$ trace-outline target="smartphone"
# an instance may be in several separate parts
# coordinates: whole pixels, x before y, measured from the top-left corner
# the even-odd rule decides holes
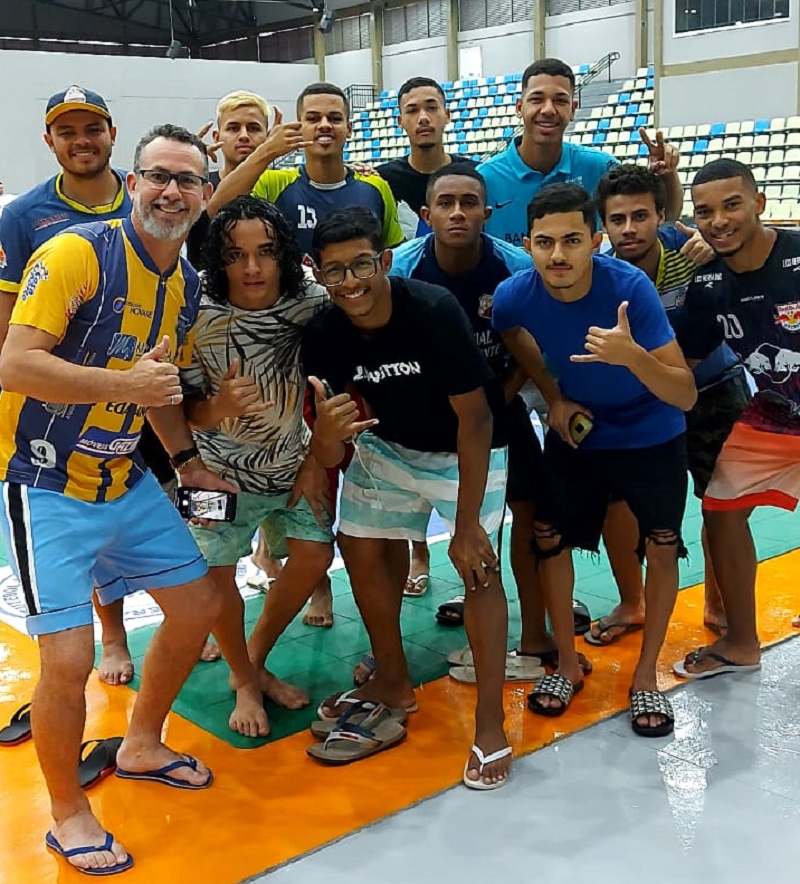
[[[586,438],[593,428],[593,421],[586,414],[579,412],[575,412],[571,417],[569,423],[569,430],[571,438],[575,444],[579,444]]]
[[[326,399],[330,399],[335,395],[333,390],[329,383],[326,379],[321,379],[321,383],[323,387]]]
[[[230,522],[234,520],[236,514],[237,494],[223,491],[213,491],[184,486],[177,488],[176,499],[176,506],[181,516],[188,520],[194,518],[226,522]]]

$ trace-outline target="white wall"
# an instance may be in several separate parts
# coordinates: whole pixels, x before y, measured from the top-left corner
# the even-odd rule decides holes
[[[629,2],[607,7],[601,7],[587,11],[550,16],[546,20],[546,46],[548,56],[560,58],[572,65],[594,62],[609,52],[616,51],[622,55],[612,70],[615,77],[626,77],[635,73],[635,2]]]
[[[0,143],[0,176],[7,192],[18,193],[57,172],[57,164],[42,140],[46,102],[51,95],[75,83],[101,93],[108,104],[118,131],[113,161],[117,167],[126,168],[131,164],[135,146],[141,136],[153,125],[170,122],[186,126],[193,131],[212,118],[218,98],[235,89],[249,89],[265,96],[272,103],[280,107],[287,119],[295,119],[295,98],[305,85],[317,79],[317,65],[213,61],[182,59],[120,57],[14,51],[0,51],[0,81],[4,88],[7,122],[13,94],[13,133],[7,125]]]
[[[383,69],[384,89],[398,89],[407,79],[417,76],[427,76],[440,82],[447,81],[447,61],[446,38],[439,37],[406,42],[384,47],[383,54]]]
[[[372,50],[369,48],[345,52],[326,56],[325,63],[326,80],[345,88],[350,85],[357,84],[369,84],[373,83],[372,70]]]
[[[483,76],[493,76],[511,73],[521,73],[533,60],[533,38],[532,21],[522,21],[495,27],[458,32],[458,47],[480,46],[482,51]]]
[[[739,121],[793,115],[797,106],[797,88],[798,72],[796,63],[782,64],[683,76],[663,77],[659,80],[660,96],[659,126]],[[693,96],[689,102],[686,96]]]
[[[791,4],[789,18],[774,21],[706,31],[675,35],[675,3],[664,2],[664,36],[663,61],[664,65],[703,61],[716,58],[728,58],[762,52],[796,48],[798,44],[797,3]]]

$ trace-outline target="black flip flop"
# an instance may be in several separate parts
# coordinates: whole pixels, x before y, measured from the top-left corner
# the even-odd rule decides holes
[[[83,743],[80,752],[80,760],[78,769],[80,786],[86,790],[92,787],[114,772],[117,766],[116,759],[117,753],[123,740],[122,736],[104,739],[90,740]],[[88,753],[85,751],[92,747]]]
[[[31,739],[32,735],[30,717],[30,703],[26,703],[15,712],[12,716],[9,725],[0,730],[0,747],[11,747],[19,745]]]
[[[440,605],[435,616],[437,623],[446,626],[462,626],[464,623],[464,610],[465,596],[459,595]]]
[[[590,630],[592,621],[590,613],[587,606],[579,600],[573,599],[573,606],[574,635],[583,635]]]

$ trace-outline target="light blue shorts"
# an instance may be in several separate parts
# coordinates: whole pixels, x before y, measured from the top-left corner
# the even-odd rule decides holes
[[[21,585],[28,613],[27,627],[31,636],[52,633],[92,624],[92,591],[95,586],[103,606],[136,591],[167,588],[196,580],[207,574],[207,565],[186,526],[150,471],[132,489],[112,502],[94,503],[72,498],[60,493],[10,482],[0,482],[2,501],[0,524],[12,567]]]
[[[396,539],[423,541],[432,509],[437,511],[452,533],[455,525],[459,480],[457,455],[452,453],[433,453],[416,451],[381,439],[370,432],[359,435],[354,456],[345,473],[341,496],[339,529],[343,534],[356,537]],[[505,511],[507,452],[505,448],[491,450],[487,485],[480,512],[480,524],[490,537],[499,530]]]

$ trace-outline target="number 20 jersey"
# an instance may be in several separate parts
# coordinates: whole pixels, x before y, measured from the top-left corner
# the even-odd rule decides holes
[[[800,405],[800,232],[777,230],[775,243],[765,263],[757,270],[740,273],[732,272],[721,258],[699,268],[688,288],[676,321],[677,337],[688,358],[702,358],[717,344],[724,340],[742,361],[754,378],[759,390],[772,391],[792,403]]]
[[[48,241],[33,254],[23,276],[21,289],[10,323],[39,329],[58,339],[51,353],[69,363],[115,370],[128,369],[167,334],[170,339],[172,361],[197,318],[201,290],[195,270],[182,258],[167,273],[160,274],[128,219],[77,225]],[[146,469],[137,449],[146,409],[131,402],[102,402],[95,404],[69,404],[46,402],[5,390],[0,393],[0,480],[52,490],[92,503],[118,499],[142,477]]]

